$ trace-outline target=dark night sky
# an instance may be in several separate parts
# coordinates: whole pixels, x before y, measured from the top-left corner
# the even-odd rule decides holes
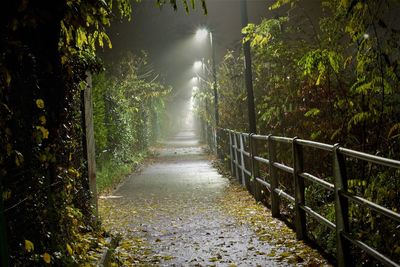
[[[164,6],[161,10],[155,7],[155,0],[142,0],[142,4],[134,4],[132,22],[115,23],[110,32],[110,36],[113,43],[113,49],[104,55],[106,60],[112,58],[124,51],[129,50],[136,52],[143,50],[147,51],[155,69],[165,78],[167,83],[171,84],[175,87],[181,86],[183,82],[193,76],[190,72],[193,62],[201,58],[210,56],[209,43],[198,44],[194,42],[194,34],[197,28],[206,27],[213,31],[214,41],[217,49],[216,56],[218,60],[222,58],[226,50],[240,47],[241,29],[240,0],[207,0],[208,15],[204,15],[199,2],[195,9],[187,15],[180,4],[177,12],[168,6]],[[249,22],[256,23],[269,14],[267,0],[248,0],[248,8]]]

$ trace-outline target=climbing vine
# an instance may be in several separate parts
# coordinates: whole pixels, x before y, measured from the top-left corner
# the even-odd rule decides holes
[[[95,55],[97,47],[112,47],[106,30],[116,18],[129,19],[131,15],[131,4],[129,0],[82,1],[78,0],[50,1],[5,0],[0,11],[0,175],[1,211],[0,215],[1,227],[1,246],[1,265],[40,266],[47,264],[66,266],[85,262],[87,250],[95,248],[98,242],[87,242],[79,239],[86,233],[93,232],[97,227],[97,222],[93,215],[86,173],[82,139],[81,92],[87,85],[85,80],[87,71],[94,73],[101,69],[101,65]],[[176,1],[158,1],[159,6],[166,4],[177,7]],[[187,9],[194,6],[195,1],[191,0],[189,5],[186,0],[181,0]]]

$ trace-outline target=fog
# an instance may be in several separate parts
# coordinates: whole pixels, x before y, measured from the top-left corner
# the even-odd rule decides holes
[[[208,15],[204,15],[200,1],[196,1],[197,6],[187,14],[179,0],[178,10],[174,11],[171,7],[167,5],[160,9],[155,6],[155,0],[144,0],[133,5],[133,13],[131,22],[115,22],[108,33],[113,43],[113,49],[104,51],[101,55],[105,62],[111,61],[128,51],[139,53],[143,50],[148,53],[152,66],[159,75],[158,81],[172,86],[173,90],[170,100],[167,104],[167,116],[172,121],[184,120],[182,122],[188,121],[185,116],[190,112],[192,91],[193,84],[189,81],[195,74],[193,67],[193,62],[202,59],[209,60],[211,56],[210,40],[198,41],[194,38],[196,30],[204,27],[213,33],[213,41],[216,51],[216,59],[217,63],[221,60],[228,49],[232,49],[238,51],[241,47],[241,17],[239,0],[207,0]],[[248,0],[248,8],[249,22],[257,23],[267,14],[272,14],[268,9],[268,0]]]

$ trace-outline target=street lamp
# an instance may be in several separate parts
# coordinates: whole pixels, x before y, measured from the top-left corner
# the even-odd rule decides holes
[[[213,83],[214,99],[215,119],[215,126],[217,127],[219,126],[219,122],[218,101],[217,80],[216,72],[215,51],[215,47],[213,41],[213,33],[205,28],[201,28],[196,31],[195,37],[197,41],[199,41],[203,40],[209,36],[210,40],[210,44],[212,52],[212,65]]]
[[[197,84],[198,80],[199,82],[199,77],[195,76],[191,78],[191,83],[196,84]]]
[[[197,70],[201,68],[203,64],[202,61],[195,61],[193,65],[194,69]]]
[[[196,40],[199,41],[204,40],[207,36],[209,34],[207,29],[203,28],[201,28],[197,30],[195,36]]]

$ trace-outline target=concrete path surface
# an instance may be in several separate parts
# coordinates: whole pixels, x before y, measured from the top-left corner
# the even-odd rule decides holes
[[[102,218],[111,231],[117,231],[123,233],[123,242],[117,250],[123,259],[118,264],[124,266],[289,266],[288,262],[278,260],[270,253],[279,249],[260,239],[248,224],[240,222],[233,216],[225,211],[219,203],[230,183],[228,179],[223,177],[211,166],[211,162],[200,146],[193,131],[181,131],[180,133],[166,142],[164,147],[158,150],[159,154],[154,163],[145,168],[140,174],[133,174],[110,196],[100,202]]]

